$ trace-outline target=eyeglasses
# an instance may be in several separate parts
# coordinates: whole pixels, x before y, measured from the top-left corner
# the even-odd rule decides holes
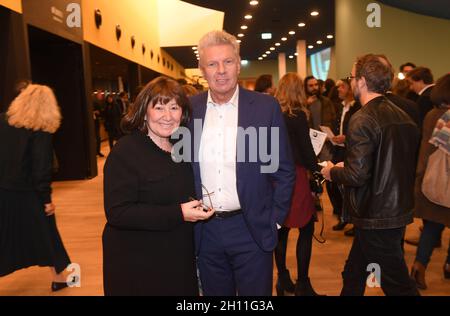
[[[351,80],[356,78],[357,77],[351,75],[346,78],[348,81],[352,81]]]
[[[203,194],[203,192],[202,193],[202,197],[204,198],[207,197],[209,202],[210,207],[202,203],[200,206],[206,211],[209,211],[210,209],[214,209],[214,208],[211,197],[214,193],[215,192],[209,192],[207,188],[202,184],[202,191],[206,191],[206,194]],[[189,199],[193,201],[197,199],[195,199],[191,197],[191,198]]]

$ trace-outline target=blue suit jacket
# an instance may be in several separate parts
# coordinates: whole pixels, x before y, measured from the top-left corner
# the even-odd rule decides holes
[[[279,146],[279,167],[276,172],[269,174],[261,173],[261,166],[271,164],[263,161],[258,153],[257,162],[249,162],[250,153],[249,138],[245,138],[245,162],[237,162],[236,167],[237,190],[240,203],[249,231],[260,248],[265,251],[271,251],[277,246],[277,223],[282,225],[290,209],[291,198],[295,182],[295,168],[284,120],[280,107],[276,99],[270,96],[250,91],[240,88],[239,94],[238,117],[238,126],[244,128],[254,127],[258,129],[262,127],[268,128],[267,136],[258,133],[258,137],[268,138],[269,149],[273,146],[270,141],[272,134],[270,128],[275,127],[279,128],[279,136],[276,140]],[[193,110],[192,117],[189,127],[191,132],[192,154],[194,153],[196,143],[198,151],[202,133],[194,133],[194,120],[200,120],[203,127],[207,106],[208,93],[203,93],[191,98]],[[202,195],[200,165],[198,161],[192,160],[197,198],[201,199]],[[195,225],[195,237],[197,254],[200,248],[203,222]]]

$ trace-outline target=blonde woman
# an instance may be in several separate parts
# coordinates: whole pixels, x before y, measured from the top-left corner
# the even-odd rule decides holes
[[[281,297],[285,292],[294,292],[296,296],[318,296],[311,285],[309,277],[309,267],[312,249],[312,240],[316,218],[316,212],[313,197],[310,190],[307,170],[314,172],[319,170],[317,159],[312,146],[309,134],[309,112],[305,106],[306,102],[302,79],[295,73],[289,73],[282,77],[275,95],[279,102],[285,119],[296,167],[297,178],[292,199],[291,209],[283,226],[279,231],[279,242],[275,251],[275,259],[278,272],[278,280],[276,285],[277,293]],[[296,251],[298,279],[295,288],[286,266],[286,254],[288,235],[291,228],[300,229],[301,235],[297,241]]]
[[[6,114],[0,114],[0,270],[0,277],[31,266],[50,266],[53,273],[52,292],[68,287],[63,273],[70,261],[57,229],[55,219],[55,206],[52,202],[51,195],[51,182],[53,153],[52,148],[52,136],[60,126],[61,118],[60,110],[51,88],[44,86],[31,84],[20,89],[20,93],[10,106]]]

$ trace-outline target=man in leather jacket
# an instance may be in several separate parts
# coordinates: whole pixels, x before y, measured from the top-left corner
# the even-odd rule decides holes
[[[391,85],[394,76],[392,66],[385,56],[369,54],[358,58],[352,70],[351,83],[355,98],[363,105],[362,109],[351,118],[346,141],[347,154],[344,163],[334,166],[330,161],[322,171],[325,178],[345,186],[344,203],[344,211],[348,221],[355,225],[355,238],[342,275],[344,283],[341,295],[364,295],[366,284],[371,285],[368,271],[373,272],[379,284],[386,295],[419,295],[416,286],[409,276],[402,249],[401,242],[406,226],[413,222],[415,160],[419,139],[419,130],[410,117],[387,99],[384,95]]]

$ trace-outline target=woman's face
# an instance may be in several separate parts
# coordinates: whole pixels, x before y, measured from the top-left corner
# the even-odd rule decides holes
[[[177,130],[180,125],[181,120],[182,116],[182,109],[177,103],[174,98],[165,105],[158,103],[153,107],[149,106],[147,110],[147,119],[149,131],[149,135],[154,135],[161,138],[168,138]]]

